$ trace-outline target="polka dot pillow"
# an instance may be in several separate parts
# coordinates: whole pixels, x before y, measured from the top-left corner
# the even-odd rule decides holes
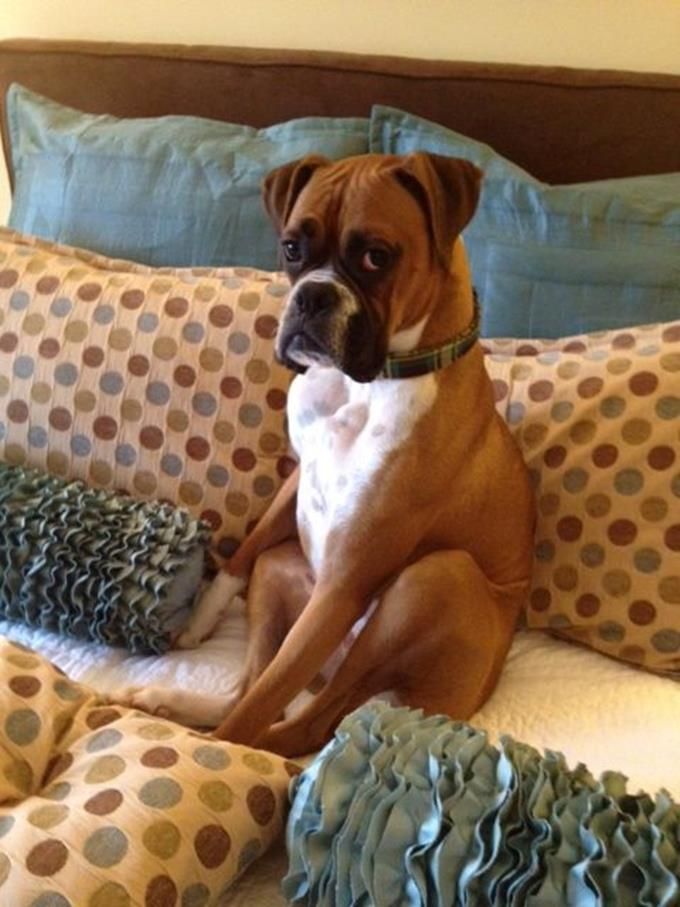
[[[100,703],[91,691],[68,680],[41,657],[0,638],[0,697],[3,719],[0,729],[0,904],[16,907],[116,907],[182,905],[201,907],[215,903],[220,893],[282,832],[289,780],[298,767],[272,754],[224,743],[141,713]]]
[[[183,506],[212,526],[216,552],[227,557],[248,528],[265,510],[282,479],[293,469],[283,425],[290,373],[273,360],[273,342],[286,285],[281,275],[239,268],[187,270],[156,269],[102,257],[0,230],[0,460],[37,467],[62,477],[83,479],[92,485],[126,491],[142,498],[161,498]]]
[[[535,571],[527,616],[528,624],[580,642],[604,653],[661,672],[680,673],[680,321],[548,342],[486,341],[488,370],[493,380],[498,410],[506,417],[532,472],[538,500]]]

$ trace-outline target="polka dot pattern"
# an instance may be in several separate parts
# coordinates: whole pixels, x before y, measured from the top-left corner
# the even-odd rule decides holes
[[[262,853],[282,831],[289,779],[300,768],[276,755],[229,744],[129,709],[101,705],[93,692],[64,678],[48,662],[13,643],[0,639],[0,882],[0,903],[46,907],[170,907],[198,907],[216,902],[227,884]],[[638,621],[649,619],[643,601],[634,609]]]
[[[487,367],[494,386],[497,409],[507,420],[537,481],[538,519],[535,568],[527,615],[529,626],[548,629],[611,655],[660,672],[680,673],[680,388],[677,374],[680,355],[680,324],[642,326],[625,332],[606,332],[555,342],[532,341],[530,352],[517,341],[485,341]]]
[[[262,515],[283,479],[282,457],[289,455],[283,420],[290,373],[274,361],[273,344],[286,287],[283,276],[244,269],[156,270],[140,265],[124,263],[0,230],[0,246],[6,278],[0,289],[0,458],[143,497],[159,497],[190,509],[195,517],[208,513],[217,555],[246,534],[247,527]],[[243,496],[248,506],[237,513],[225,505],[228,494]],[[220,465],[224,481],[206,482],[206,468]]]

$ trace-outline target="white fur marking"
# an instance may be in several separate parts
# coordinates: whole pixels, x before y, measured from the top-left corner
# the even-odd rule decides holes
[[[429,316],[424,316],[421,320],[414,325],[397,332],[391,338],[389,344],[389,352],[396,353],[401,353],[410,352],[417,349]]]

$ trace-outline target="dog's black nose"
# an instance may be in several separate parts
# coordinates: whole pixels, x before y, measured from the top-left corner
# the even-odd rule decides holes
[[[338,304],[339,296],[337,289],[333,283],[318,281],[308,281],[300,285],[295,292],[295,303],[299,311],[306,315],[313,315],[324,311]]]

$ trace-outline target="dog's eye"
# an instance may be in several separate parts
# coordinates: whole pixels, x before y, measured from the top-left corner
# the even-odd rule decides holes
[[[301,259],[301,251],[299,242],[295,240],[284,240],[281,245],[283,250],[284,256],[287,261],[291,263],[299,262]]]
[[[376,247],[368,249],[363,255],[362,260],[362,266],[364,270],[373,272],[381,270],[388,264],[390,257],[389,252],[382,248]]]

